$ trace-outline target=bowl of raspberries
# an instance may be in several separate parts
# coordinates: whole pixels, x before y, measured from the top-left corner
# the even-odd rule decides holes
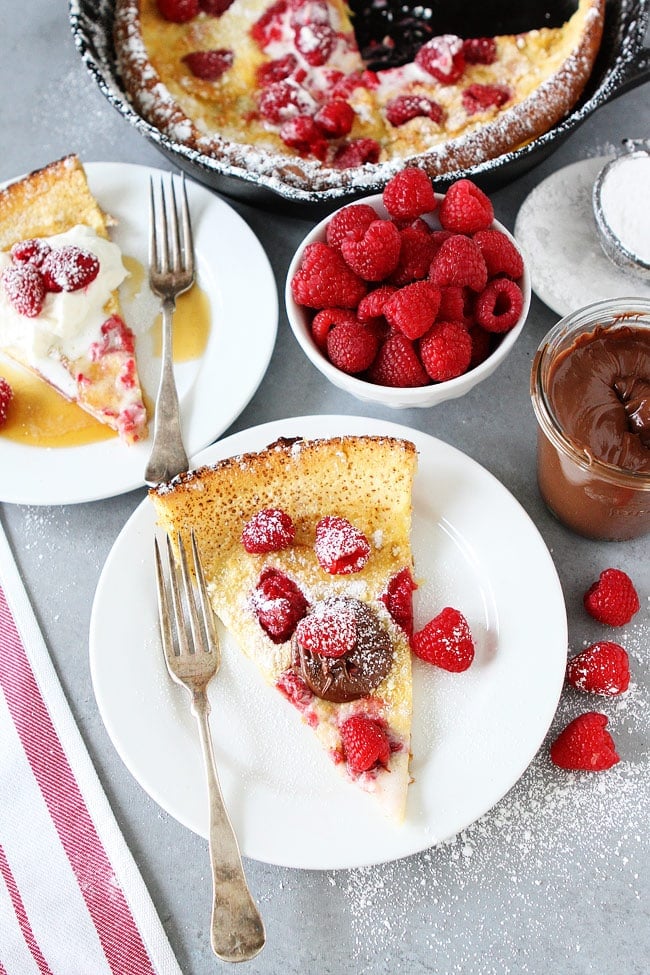
[[[382,193],[342,207],[315,226],[299,246],[288,270],[285,296],[288,319],[295,336],[308,358],[333,384],[360,399],[398,408],[426,407],[463,395],[492,373],[507,356],[525,325],[531,297],[530,277],[514,238],[495,218],[490,198],[470,179],[459,179],[442,194],[435,192],[430,178],[417,166],[403,168],[390,179]]]

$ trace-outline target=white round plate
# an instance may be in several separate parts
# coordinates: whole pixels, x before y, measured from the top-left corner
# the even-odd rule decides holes
[[[633,295],[650,297],[650,286],[617,268],[607,257],[600,244],[593,210],[592,193],[596,176],[612,157],[598,157],[578,161],[550,175],[531,192],[520,208],[515,224],[514,235],[528,265],[533,291],[550,308],[562,317],[588,304],[603,299]]]
[[[226,633],[222,633],[223,666],[210,688],[213,737],[224,794],[244,855],[283,866],[319,869],[349,868],[405,857],[454,835],[490,809],[517,781],[540,747],[554,715],[564,677],[567,642],[566,613],[560,584],[548,550],[527,514],[495,477],[455,448],[418,431],[374,418],[325,416],[283,419],[238,433],[210,447],[194,460],[204,463],[266,446],[281,436],[321,437],[342,434],[392,435],[413,440],[420,455],[414,486],[413,544],[417,579],[425,580],[415,594],[416,628],[449,604],[466,615],[476,641],[476,660],[465,674],[450,674],[414,659],[413,783],[409,790],[406,821],[399,827],[384,819],[371,798],[341,775],[297,712],[273,689],[268,687]],[[153,557],[154,511],[147,498],[127,521],[104,566],[94,601],[90,631],[90,664],[95,695],[105,726],[124,763],[150,796],[179,821],[202,836],[207,836],[207,801],[199,742],[186,691],[171,682],[165,668],[158,632]]]
[[[210,300],[212,324],[207,347],[201,359],[174,367],[181,404],[184,440],[190,456],[217,438],[241,413],[258,387],[266,371],[274,347],[278,320],[277,288],[267,256],[251,229],[232,208],[209,190],[188,180],[187,189],[194,235],[198,284]],[[76,503],[114,496],[142,486],[151,444],[151,434],[148,440],[129,447],[117,439],[71,448],[43,448],[18,444],[0,436],[0,501],[35,505]],[[90,188],[104,210],[118,221],[110,235],[124,253],[148,267],[149,201],[149,178],[163,176],[162,171],[138,165],[115,163],[88,163],[84,165]],[[138,364],[145,393],[153,403],[157,390],[160,359],[152,360],[149,335],[138,335],[135,324]],[[127,322],[137,321],[144,311],[136,296],[130,308],[127,289],[123,289],[123,308]]]

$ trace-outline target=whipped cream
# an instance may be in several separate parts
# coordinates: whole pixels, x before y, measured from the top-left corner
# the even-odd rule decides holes
[[[48,378],[56,379],[57,386],[74,387],[74,383],[61,366],[60,360],[74,360],[87,352],[91,344],[100,339],[101,327],[107,316],[104,308],[112,292],[124,281],[128,273],[123,263],[120,248],[87,226],[78,225],[63,233],[46,238],[52,249],[72,244],[97,256],[100,268],[97,277],[84,288],[71,292],[47,293],[41,313],[35,319],[22,315],[13,307],[0,284],[0,347],[15,350],[23,360]],[[12,263],[9,252],[2,252],[0,256],[0,273]]]

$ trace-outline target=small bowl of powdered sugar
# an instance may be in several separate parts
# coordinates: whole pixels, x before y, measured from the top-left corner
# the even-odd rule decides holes
[[[601,246],[609,259],[620,268],[644,280],[650,280],[650,139],[642,142],[627,139],[624,143],[626,152],[605,165],[596,179],[593,190],[593,208]]]

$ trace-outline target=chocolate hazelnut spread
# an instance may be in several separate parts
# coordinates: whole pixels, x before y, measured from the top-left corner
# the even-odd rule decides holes
[[[389,635],[370,606],[355,599],[337,595],[314,605],[312,612],[335,615],[354,620],[356,635],[352,648],[342,655],[335,657],[323,655],[302,645],[296,630],[292,639],[292,662],[294,669],[300,672],[312,692],[322,699],[336,703],[348,702],[365,696],[378,686],[391,669],[393,658],[393,652]]]

